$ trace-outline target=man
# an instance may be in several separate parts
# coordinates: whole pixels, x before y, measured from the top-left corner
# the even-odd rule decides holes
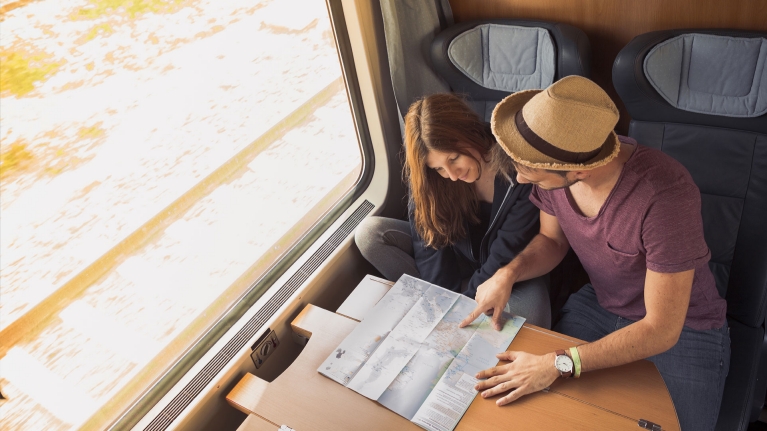
[[[513,283],[542,275],[553,269],[572,246],[589,275],[591,282],[568,299],[555,330],[588,342],[574,348],[541,356],[520,352],[505,352],[498,357],[511,363],[482,371],[476,378],[484,379],[476,387],[484,398],[504,394],[497,402],[499,406],[551,385],[555,379],[647,358],[656,364],[665,381],[675,405],[683,431],[714,429],[729,365],[729,335],[725,318],[726,303],[718,294],[708,264],[710,253],[703,237],[699,191],[683,166],[662,152],[638,145],[634,140],[618,136],[612,131],[620,115],[607,93],[586,78],[571,76],[552,84],[548,89],[519,92],[506,98],[496,107],[492,119],[493,133],[516,165],[518,182],[535,184],[529,199],[540,209],[540,232],[521,253],[478,288],[476,298],[479,306],[460,325],[467,325],[483,312],[492,313],[497,328]]]

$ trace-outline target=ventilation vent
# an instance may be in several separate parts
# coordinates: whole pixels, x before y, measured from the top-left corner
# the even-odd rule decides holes
[[[366,199],[354,212],[322,245],[277,292],[247,323],[206,365],[158,415],[150,423],[144,431],[164,431],[169,426],[203,389],[264,325],[264,324],[309,277],[359,224],[362,220],[375,206]]]

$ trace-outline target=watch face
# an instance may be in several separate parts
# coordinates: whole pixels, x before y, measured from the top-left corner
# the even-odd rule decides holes
[[[555,360],[555,366],[557,370],[563,373],[571,372],[573,368],[573,364],[572,359],[565,355],[558,355]]]

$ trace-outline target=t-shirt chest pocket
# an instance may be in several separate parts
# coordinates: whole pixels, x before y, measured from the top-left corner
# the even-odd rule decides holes
[[[607,241],[607,247],[612,263],[619,267],[627,269],[633,267],[645,267],[645,260],[641,254],[636,248],[629,245],[614,245],[609,241]]]

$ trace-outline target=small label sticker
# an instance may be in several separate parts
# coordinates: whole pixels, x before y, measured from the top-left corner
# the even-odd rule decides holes
[[[459,379],[455,384],[455,388],[467,392],[471,393],[478,392],[474,388],[478,381],[476,378],[465,373]]]

